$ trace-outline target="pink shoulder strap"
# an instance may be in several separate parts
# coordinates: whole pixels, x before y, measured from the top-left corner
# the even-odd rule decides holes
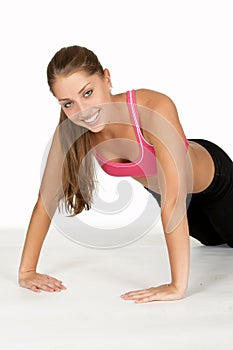
[[[127,91],[126,95],[126,99],[129,109],[130,107],[130,112],[133,119],[134,125],[139,128],[140,128],[140,121],[137,107],[136,103],[135,90],[129,90],[131,91]]]

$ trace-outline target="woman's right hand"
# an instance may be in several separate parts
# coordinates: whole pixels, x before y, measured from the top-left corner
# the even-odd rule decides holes
[[[43,274],[38,273],[35,271],[27,271],[29,272],[24,272],[19,274],[19,285],[22,287],[32,290],[32,291],[37,293],[42,291],[53,292],[59,292],[66,289],[66,287],[61,283],[63,282],[53,277]]]

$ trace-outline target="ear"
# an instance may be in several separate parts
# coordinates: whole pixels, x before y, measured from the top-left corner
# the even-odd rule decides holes
[[[109,70],[106,68],[104,70],[104,76],[109,87],[110,88],[112,88],[112,86],[110,74]]]

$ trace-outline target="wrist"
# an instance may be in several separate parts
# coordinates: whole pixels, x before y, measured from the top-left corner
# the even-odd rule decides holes
[[[171,282],[171,283],[180,293],[185,294],[186,290],[187,292],[188,285],[187,283],[177,282]]]
[[[19,277],[20,276],[26,273],[32,272],[36,272],[36,268],[20,268],[18,272]]]

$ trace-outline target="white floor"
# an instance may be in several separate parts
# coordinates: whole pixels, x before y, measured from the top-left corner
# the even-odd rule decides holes
[[[17,286],[17,272],[25,231],[17,229],[0,231],[1,267],[0,280],[1,286],[0,350],[68,350],[85,349],[101,350],[188,349],[219,349],[232,349],[233,339],[233,250],[225,246],[217,247],[204,247],[194,240],[191,241],[191,269],[189,289],[185,299],[174,302],[156,302],[138,305],[133,302],[121,300],[120,294],[130,290],[143,288],[166,282],[169,275],[167,256],[159,222],[148,234],[134,243],[118,249],[101,250],[86,248],[73,242],[51,228],[45,243],[39,264],[40,271],[62,279],[68,290],[55,294],[42,293],[36,294]]]

